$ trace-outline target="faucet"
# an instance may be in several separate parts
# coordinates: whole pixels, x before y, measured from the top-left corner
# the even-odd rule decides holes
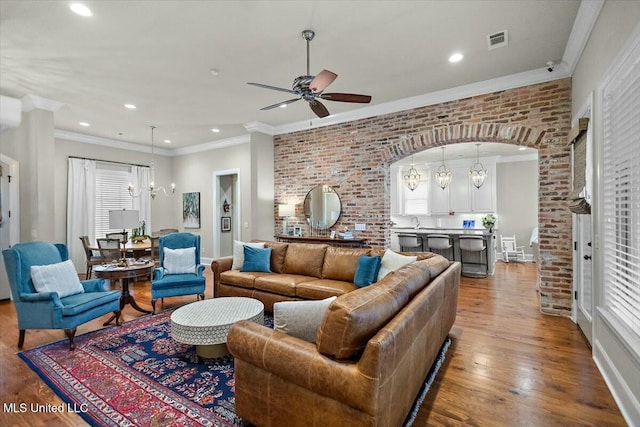
[[[412,216],[410,220],[412,224],[413,223],[415,219],[416,226],[415,224],[415,229],[418,229],[420,225],[420,223],[417,217],[418,216]]]

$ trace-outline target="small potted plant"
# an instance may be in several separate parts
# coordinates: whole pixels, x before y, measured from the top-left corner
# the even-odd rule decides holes
[[[146,239],[150,238],[150,236],[145,234],[145,230],[146,224],[144,220],[141,223],[140,227],[132,229],[132,235],[131,239],[133,243],[140,243],[144,241]]]
[[[482,223],[484,227],[489,229],[489,232],[492,232],[497,219],[496,218],[493,214],[486,214],[482,219]]]

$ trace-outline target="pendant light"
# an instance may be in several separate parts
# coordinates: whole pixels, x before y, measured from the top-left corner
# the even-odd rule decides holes
[[[450,170],[446,166],[444,162],[444,153],[445,147],[441,147],[442,151],[442,163],[435,174],[435,178],[439,186],[444,190],[450,183],[452,178],[452,174]]]
[[[487,170],[483,166],[479,159],[479,149],[480,143],[476,144],[477,148],[477,160],[476,162],[469,171],[469,174],[471,181],[476,188],[480,188],[483,184],[488,174]]]
[[[128,188],[129,193],[132,197],[136,198],[141,196],[143,190],[148,191],[152,199],[155,199],[156,195],[161,191],[164,195],[164,196],[171,197],[175,194],[175,185],[176,184],[172,183],[170,193],[162,186],[158,187],[155,186],[155,174],[154,151],[154,132],[155,126],[150,126],[151,132],[151,152],[150,175],[150,182],[148,187],[141,187],[136,191],[130,182]]]
[[[403,176],[405,184],[412,192],[418,187],[420,180],[420,175],[414,166],[413,159],[413,155],[411,159],[411,164],[409,169],[405,175]]]

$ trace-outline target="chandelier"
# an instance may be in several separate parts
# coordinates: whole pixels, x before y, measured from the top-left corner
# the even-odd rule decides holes
[[[488,174],[487,170],[482,165],[479,160],[479,149],[480,143],[476,144],[477,148],[477,160],[476,162],[469,171],[469,174],[471,181],[476,188],[480,188],[483,184]]]
[[[418,187],[420,180],[420,175],[414,166],[413,159],[413,155],[411,159],[411,164],[409,169],[403,177],[405,183],[408,188],[413,191]]]
[[[155,126],[150,126],[151,130],[151,152],[150,175],[150,182],[148,188],[141,188],[136,192],[134,189],[133,185],[129,182],[128,190],[131,197],[140,197],[143,190],[149,191],[151,198],[155,199],[156,195],[161,191],[165,196],[170,197],[174,196],[175,190],[175,183],[171,183],[171,188],[170,195],[167,191],[163,186],[157,187],[155,185],[155,174],[154,151],[154,138],[153,138]]]
[[[452,178],[452,174],[450,170],[446,166],[444,162],[444,153],[445,147],[441,147],[442,151],[442,163],[435,174],[435,178],[439,186],[444,190],[450,183]]]

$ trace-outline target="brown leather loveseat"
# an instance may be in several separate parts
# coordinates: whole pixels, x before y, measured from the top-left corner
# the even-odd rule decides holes
[[[339,426],[400,426],[408,415],[427,374],[455,320],[461,267],[459,263],[450,263],[438,254],[429,258],[409,264],[389,274],[375,284],[343,293],[331,303],[321,323],[315,344],[249,321],[237,322],[229,331],[227,345],[235,360],[236,414],[244,420],[259,426],[301,426],[316,425]]]

